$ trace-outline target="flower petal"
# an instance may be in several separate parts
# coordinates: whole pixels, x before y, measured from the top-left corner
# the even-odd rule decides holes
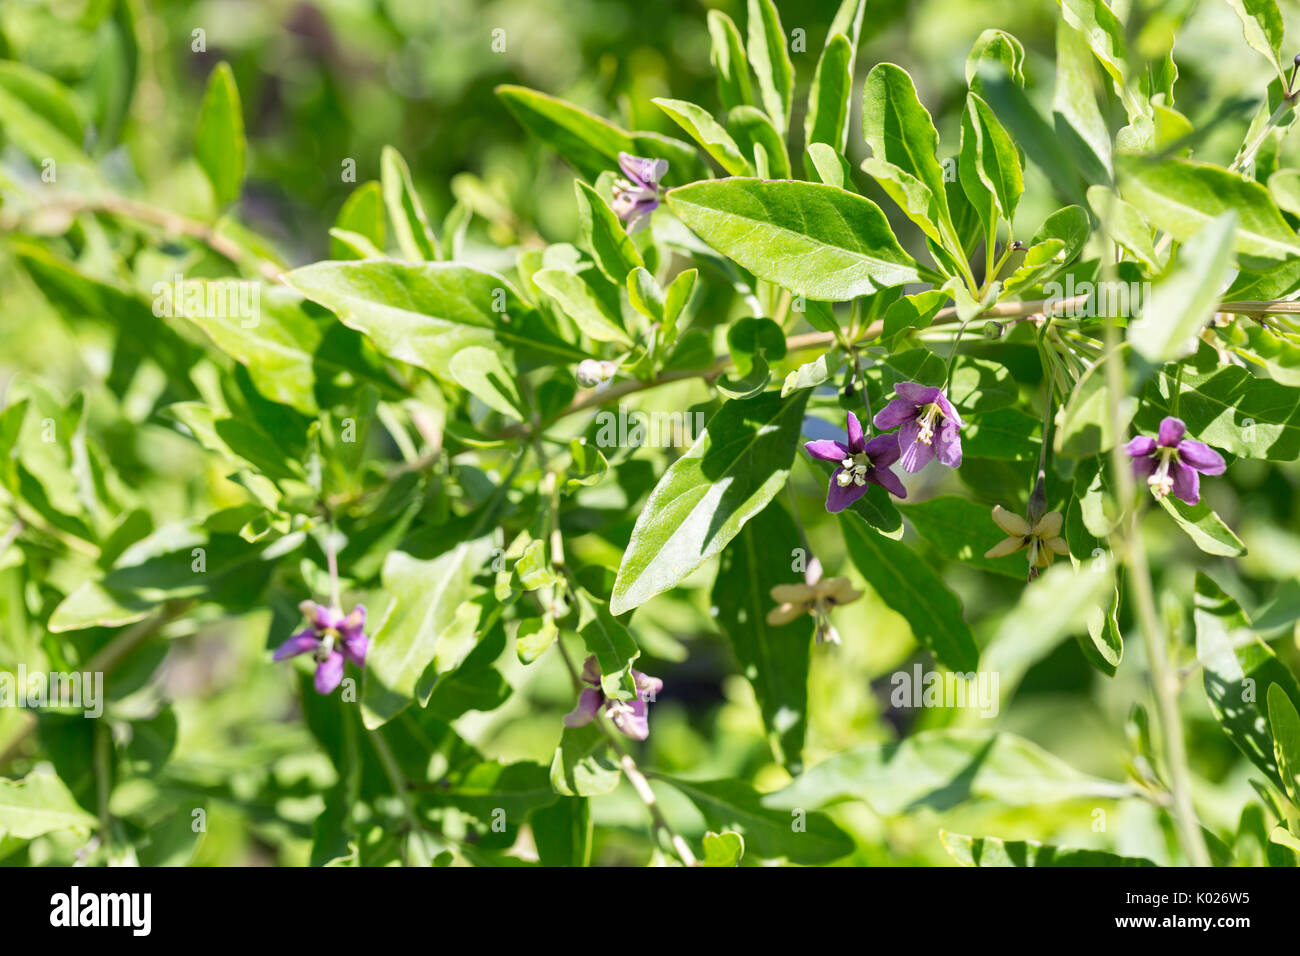
[[[336,650],[330,653],[326,659],[318,664],[314,679],[314,685],[317,692],[323,695],[327,695],[337,688],[343,678],[344,670],[344,658],[342,653]]]
[[[369,637],[360,631],[352,634],[342,634],[340,649],[345,657],[360,667],[364,666],[369,644]]]
[[[777,627],[783,626],[792,622],[807,612],[807,607],[787,602],[771,610],[766,617],[766,621],[770,626]]]
[[[1011,512],[999,505],[995,505],[992,514],[992,519],[998,527],[1011,537],[1022,538],[1030,534],[1030,527],[1025,518]]]
[[[955,469],[960,467],[962,460],[962,449],[960,437],[960,430],[954,422],[946,422],[938,429],[936,455],[941,464]]]
[[[273,657],[273,661],[281,661],[294,656],[312,651],[320,646],[321,641],[312,628],[307,628],[290,637],[275,650]]]
[[[574,710],[563,718],[563,724],[567,727],[574,728],[583,726],[591,722],[596,716],[603,701],[603,694],[597,689],[584,689],[580,694],[578,703]]]
[[[873,481],[883,487],[889,492],[899,498],[904,499],[907,495],[906,488],[896,474],[891,470],[883,468],[876,468],[868,472],[868,480]]]
[[[1015,553],[1025,547],[1025,541],[1023,536],[1019,537],[1010,537],[1006,538],[988,550],[985,554],[985,558],[997,558],[1007,556]]]
[[[1173,417],[1166,417],[1161,422],[1158,434],[1158,445],[1165,447],[1172,447],[1179,444],[1186,430],[1185,423],[1180,419]]]
[[[1125,447],[1125,452],[1131,457],[1136,458],[1153,454],[1157,446],[1155,439],[1149,436],[1142,436],[1140,435],[1133,438]]]
[[[939,405],[940,410],[946,420],[952,422],[960,429],[964,424],[960,416],[953,405],[944,393],[941,390],[934,400],[935,403]]]
[[[851,455],[847,446],[841,442],[827,439],[806,442],[804,447],[808,454],[815,458],[826,461],[832,461],[838,464]]]
[[[922,406],[934,402],[942,393],[940,388],[933,386],[925,386],[918,383],[908,382],[902,382],[895,385],[895,393],[900,397],[907,400],[916,406]]]
[[[900,453],[899,443],[897,434],[887,434],[877,436],[865,444],[864,450],[874,467],[882,468],[891,465],[898,460]]]
[[[864,436],[862,426],[857,416],[851,410],[847,414],[847,429],[849,449],[853,452],[859,452],[863,450],[864,446]]]
[[[811,585],[799,583],[787,583],[773,586],[769,592],[772,599],[782,603],[805,603],[815,600],[817,593],[817,589]]]
[[[1222,474],[1227,467],[1222,456],[1203,442],[1191,440],[1182,440],[1178,446],[1179,460],[1202,474],[1212,476]]]
[[[838,513],[844,510],[860,498],[867,492],[869,484],[858,485],[853,482],[846,486],[840,486],[833,476],[828,489],[826,504],[827,511],[831,513]],[[837,474],[843,469],[837,469]]]
[[[606,714],[621,732],[632,739],[645,740],[648,736],[648,703],[643,700],[611,702]]]
[[[918,410],[914,404],[902,398],[897,398],[890,401],[873,419],[876,428],[884,430],[893,428],[908,420],[915,418]]]
[[[647,701],[654,702],[664,686],[662,679],[650,676],[634,669],[631,671],[638,694],[638,699]]]
[[[1030,533],[1041,538],[1051,538],[1059,535],[1063,522],[1062,512],[1051,511],[1043,515],[1033,526]]]
[[[1173,481],[1172,493],[1191,506],[1200,502],[1199,487],[1199,476],[1195,469],[1175,461],[1170,463],[1169,474]]]
[[[1061,555],[1067,555],[1069,552],[1068,544],[1064,538],[1060,537],[1053,537],[1046,540],[1046,545],[1054,552]]]
[[[861,597],[864,592],[854,588],[850,579],[846,577],[834,577],[822,582],[821,591],[826,598],[837,606],[851,603]]]
[[[587,683],[599,686],[601,682],[601,673],[595,655],[591,654],[585,659],[581,675],[581,679]]]
[[[901,463],[905,471],[912,473],[916,473],[923,469],[934,457],[935,453],[933,445],[920,442],[918,438],[920,431],[920,424],[914,420],[903,424],[898,432]]]
[[[1144,481],[1156,472],[1157,464],[1154,456],[1139,456],[1132,459],[1133,472],[1137,479]]]

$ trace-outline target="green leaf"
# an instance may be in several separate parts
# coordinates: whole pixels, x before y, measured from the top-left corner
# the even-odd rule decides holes
[[[366,334],[382,354],[426,369],[445,380],[450,380],[450,359],[458,350],[473,345],[491,347],[496,344],[517,350],[521,357],[568,364],[580,361],[587,356],[540,325],[538,317],[502,276],[457,263],[410,264],[391,261],[359,261],[355,262],[321,262],[292,271],[285,277],[288,284],[310,299],[333,311],[344,324]]]
[[[628,132],[589,112],[557,98],[519,86],[503,85],[496,88],[496,94],[521,124],[531,133],[569,162],[588,180],[594,181],[602,171],[616,169],[619,151],[638,154],[637,145]]]
[[[779,179],[789,179],[791,175],[790,163],[784,139],[764,112],[749,106],[739,106],[729,113],[726,126],[742,155],[752,160],[756,147],[761,147],[769,165],[768,178]]]
[[[701,182],[669,191],[667,202],[676,215],[710,245],[760,278],[774,283],[798,295],[821,301],[844,301],[888,287],[920,279],[914,262],[899,246],[882,211],[867,199],[834,187],[800,182],[731,179],[714,182]]]
[[[1233,249],[1240,255],[1265,260],[1280,260],[1300,255],[1300,239],[1286,222],[1264,186],[1221,167],[1175,158],[1167,158],[1156,161],[1134,161],[1124,164],[1121,191],[1123,198],[1134,205],[1156,226],[1180,241],[1187,241],[1216,219],[1231,211],[1236,211],[1239,220]]]
[[[939,140],[931,116],[919,100],[911,78],[905,70],[891,63],[881,63],[872,69],[864,83],[862,123],[864,137],[872,152],[872,157],[862,163],[862,169],[875,178],[889,196],[928,237],[954,256],[965,257],[952,224],[943,171],[938,158]]]
[[[1192,360],[1185,364],[1177,386],[1173,374],[1159,373],[1146,385],[1134,424],[1137,430],[1154,434],[1162,418],[1176,413],[1172,396],[1176,388],[1180,395],[1176,414],[1186,422],[1190,435],[1239,457],[1291,462],[1300,456],[1300,390],[1252,375],[1240,366],[1220,366],[1216,351],[1203,344]]]
[[[440,649],[444,660],[473,635],[477,619],[477,606],[471,602],[483,589],[474,584],[473,578],[484,569],[494,544],[491,535],[456,544],[428,561],[401,551],[393,551],[384,562],[382,574],[383,588],[391,601],[373,636],[366,660],[362,705],[364,725],[373,730],[401,712],[418,693],[425,699],[432,688],[420,683],[427,667],[438,664]],[[438,671],[451,669],[440,665]]]
[[[1019,461],[1037,461],[1041,447],[1041,434],[1043,425],[1040,420],[1014,407],[1007,407],[978,415],[967,425],[962,434],[963,453],[973,458]]]
[[[384,199],[381,184],[372,180],[357,187],[345,201],[335,221],[335,229],[361,236],[376,250],[383,251],[386,240],[386,232]],[[331,257],[336,259],[349,258],[348,250],[339,242],[331,242]]]
[[[1195,607],[1196,653],[1203,670],[1203,680],[1211,712],[1227,736],[1282,792],[1286,792],[1279,770],[1267,718],[1267,706],[1262,697],[1271,685],[1277,685],[1294,706],[1300,707],[1300,688],[1293,674],[1252,631],[1250,621],[1238,604],[1207,576],[1198,571],[1196,578]]]
[[[747,10],[748,56],[758,80],[764,108],[778,130],[784,135],[788,130],[794,83],[794,71],[787,47],[787,39],[773,0],[748,0]]]
[[[259,391],[269,399],[289,405],[305,414],[314,415],[318,409],[315,394],[315,354],[325,335],[320,325],[305,311],[303,298],[289,289],[242,280],[195,280],[185,283],[180,301],[173,302],[173,310],[203,330],[218,348],[248,368],[250,378]]]
[[[1105,851],[1052,846],[1033,841],[1005,841],[992,837],[972,837],[941,830],[940,837],[946,850],[961,865],[971,867],[1155,867],[1155,863],[1144,858],[1122,856]]]
[[[1074,458],[1085,458],[1110,450],[1118,441],[1110,408],[1109,387],[1105,362],[1119,360],[1116,353],[1099,361],[1081,376],[1065,405],[1058,413],[1056,434],[1054,443],[1056,452]],[[1139,404],[1130,396],[1122,396],[1119,401],[1121,419],[1128,419]]]
[[[555,802],[556,795],[550,784],[547,768],[539,764],[525,761],[508,764],[492,761],[483,761],[449,774],[439,787],[420,792],[420,801],[428,805],[456,807],[481,821],[492,823],[502,811],[507,819],[520,820],[531,811]]]
[[[621,770],[611,757],[608,739],[598,726],[593,722],[577,728],[565,727],[552,762],[550,777],[551,784],[556,793],[567,796],[592,796],[608,793],[618,785]]]
[[[1236,214],[1229,212],[1211,222],[1180,248],[1174,266],[1154,288],[1143,304],[1140,317],[1128,325],[1128,339],[1135,352],[1153,366],[1157,367],[1195,352],[1197,338],[1213,317],[1218,307],[1220,294],[1227,281],[1232,264],[1231,246],[1236,225]]]
[[[1104,186],[1091,186],[1086,193],[1087,201],[1108,235],[1147,268],[1153,272],[1160,271],[1160,257],[1155,248],[1152,227],[1144,216],[1134,206],[1120,198],[1112,189]]]
[[[991,801],[1011,807],[1032,807],[1068,800],[1118,799],[1135,794],[1130,786],[1083,774],[1028,740],[1008,733],[983,730],[949,728],[921,731],[899,742],[864,744],[836,755],[806,771],[786,787],[763,798],[764,806],[779,808],[818,808],[843,799],[863,800],[882,816],[895,816],[928,807],[940,813],[970,801]],[[895,695],[906,689],[898,686]]]
[[[853,564],[887,605],[907,621],[916,640],[929,649],[940,663],[954,671],[971,671],[978,665],[979,652],[973,636],[963,617],[961,603],[938,575],[905,544],[879,535],[855,514],[847,512],[841,515],[840,523]]]
[[[529,819],[540,865],[550,867],[585,867],[590,865],[593,829],[588,800],[576,797],[562,797],[549,806],[534,810]]]
[[[1106,121],[1101,112],[1094,92],[1096,71],[1088,48],[1080,36],[1062,19],[1057,21],[1056,36],[1056,78],[1052,101],[1054,125],[1063,142],[1068,143],[1080,159],[1080,166],[1091,183],[1108,183],[1113,179],[1111,137]]]
[[[1281,64],[1281,52],[1284,36],[1284,22],[1276,0],[1227,0],[1242,22],[1244,36],[1248,45],[1265,57],[1273,67],[1279,79],[1285,84],[1287,78]]]
[[[384,146],[381,157],[381,178],[383,199],[402,255],[412,263],[438,260],[437,244],[422,204],[415,190],[407,163],[398,151],[390,146]]]
[[[719,96],[725,109],[729,110],[754,102],[748,63],[740,33],[733,20],[725,13],[719,10],[709,10],[707,18],[708,28],[712,40],[711,61],[717,80]]]
[[[727,635],[741,670],[753,687],[776,758],[793,773],[800,772],[808,715],[808,677],[813,629],[812,617],[805,614],[782,626],[767,623],[767,614],[778,604],[770,595],[772,587],[781,584],[803,584],[803,575],[793,570],[792,549],[801,547],[798,529],[780,501],[773,501],[742,530],[723,552],[711,598],[720,628]]]
[[[53,158],[59,164],[85,165],[86,159],[82,148],[86,138],[83,104],[74,92],[47,74],[25,64],[9,60],[0,60],[0,129],[11,142],[37,163]]]
[[[607,696],[628,699],[636,694],[630,676],[631,665],[641,653],[628,629],[611,613],[609,606],[579,588],[575,595],[579,609],[578,633],[590,654],[595,654],[601,673],[602,690]]]
[[[940,496],[911,504],[903,504],[899,510],[912,524],[918,533],[944,557],[1023,581],[1028,571],[1024,553],[990,559],[983,555],[1007,536],[992,520],[990,509],[967,498],[952,496]]]
[[[667,98],[655,98],[651,100],[696,141],[725,171],[734,176],[752,176],[753,170],[749,162],[741,153],[735,142],[727,132],[707,111],[691,102]]]
[[[744,854],[744,839],[735,831],[725,831],[720,834],[709,831],[705,834],[702,841],[704,852],[703,867],[737,867]]]
[[[524,404],[515,383],[517,375],[506,368],[498,351],[479,346],[470,346],[460,350],[452,357],[449,367],[451,375],[460,386],[474,395],[495,411],[519,421],[524,421],[527,416]]]
[[[802,390],[784,398],[774,391],[747,401],[726,401],[690,449],[665,472],[639,514],[619,568],[610,604],[613,614],[622,613],[677,585],[684,577],[727,545],[750,518],[757,514],[785,484],[792,461],[808,392]]]
[[[849,101],[853,77],[851,71],[853,51],[848,39],[842,34],[832,34],[819,59],[809,95],[807,114],[805,118],[805,144],[824,143],[841,152],[845,150],[847,143]]]
[[[1285,691],[1276,684],[1270,684],[1267,691],[1267,703],[1269,722],[1273,740],[1274,756],[1287,795],[1295,805],[1300,806],[1300,718],[1295,705]]]
[[[1246,547],[1210,507],[1203,502],[1191,506],[1171,495],[1158,499],[1163,508],[1188,535],[1201,551],[1209,554],[1232,557],[1239,557],[1246,554]]]
[[[764,806],[761,795],[749,784],[739,780],[692,781],[656,774],[655,778],[669,784],[692,801],[701,812],[710,828],[717,830],[736,830],[743,835],[745,848],[749,853],[764,859],[784,858],[801,865],[819,865],[839,859],[853,851],[853,840],[827,817],[821,813],[786,812]]]
[[[86,834],[98,826],[96,819],[80,807],[61,779],[53,773],[33,772],[18,780],[0,779],[0,838],[30,840],[55,831],[70,829]]]
[[[962,119],[962,144],[960,162],[963,190],[981,214],[987,232],[994,225],[993,212],[1008,224],[1013,220],[1016,207],[1024,188],[1023,176],[1018,152],[1010,137],[986,102],[974,93],[969,93]],[[994,204],[990,209],[973,182],[983,185]]]
[[[581,331],[592,339],[599,342],[615,342],[630,347],[632,340],[621,324],[621,317],[615,315],[583,276],[565,269],[544,269],[535,273],[532,278],[533,282],[557,303],[564,314],[571,318]]]
[[[246,143],[239,95],[231,68],[225,61],[218,63],[210,75],[200,108],[195,145],[196,158],[211,182],[218,207],[239,199],[245,168]]]
[[[623,284],[632,270],[644,267],[643,259],[614,212],[594,189],[582,181],[574,181],[579,213],[579,246],[591,254],[598,268],[614,283]]]

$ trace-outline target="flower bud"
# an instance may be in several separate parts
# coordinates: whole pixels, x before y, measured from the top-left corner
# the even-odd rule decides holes
[[[994,320],[990,320],[985,323],[982,328],[983,337],[990,340],[995,340],[1000,339],[1005,332],[1005,326],[1000,322]]]
[[[584,387],[593,387],[611,378],[617,372],[617,364],[613,362],[590,359],[584,359],[577,367],[575,374],[580,385]]]

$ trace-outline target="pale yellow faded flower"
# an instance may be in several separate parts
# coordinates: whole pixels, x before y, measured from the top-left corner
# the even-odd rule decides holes
[[[780,626],[790,623],[804,614],[812,614],[817,623],[817,640],[839,644],[839,635],[829,621],[829,612],[832,608],[855,601],[862,596],[863,592],[854,588],[847,577],[836,577],[803,584],[783,584],[774,586],[770,591],[771,598],[778,602],[778,606],[770,611],[766,619],[770,626]]]
[[[1009,536],[986,552],[985,558],[996,558],[1011,555],[1025,548],[1029,548],[1030,579],[1036,578],[1040,569],[1050,566],[1056,554],[1068,554],[1068,544],[1060,535],[1064,519],[1060,512],[1047,512],[1031,526],[1027,519],[1008,511],[1000,506],[995,506],[992,513],[993,521]]]

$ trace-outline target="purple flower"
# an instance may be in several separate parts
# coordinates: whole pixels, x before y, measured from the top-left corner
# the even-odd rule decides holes
[[[897,397],[875,416],[874,425],[881,430],[901,426],[897,435],[903,468],[910,473],[920,472],[936,455],[940,463],[953,468],[959,467],[962,460],[960,433],[963,423],[956,410],[940,388],[905,381],[894,386]]]
[[[616,180],[612,187],[613,198],[612,209],[627,226],[629,233],[637,231],[648,224],[650,214],[659,206],[659,182],[668,170],[667,160],[636,157],[624,152],[619,152],[619,165],[626,178]]]
[[[832,513],[841,512],[866,493],[870,483],[878,484],[899,498],[906,498],[906,490],[896,475],[887,468],[899,458],[899,445],[894,435],[884,435],[865,441],[861,423],[854,413],[847,412],[848,444],[832,440],[818,440],[805,443],[805,448],[812,457],[840,464],[831,475],[826,504],[827,510]]]
[[[1158,498],[1163,498],[1171,492],[1190,506],[1199,503],[1199,474],[1213,476],[1222,474],[1227,467],[1221,455],[1202,442],[1182,439],[1187,427],[1181,419],[1166,416],[1160,424],[1157,438],[1139,436],[1132,439],[1125,449],[1132,459],[1135,475],[1146,480],[1153,494]]]
[[[339,685],[343,677],[345,658],[363,667],[369,640],[364,631],[366,612],[364,605],[358,605],[345,617],[339,608],[319,605],[311,601],[303,601],[299,608],[311,624],[287,640],[274,652],[273,660],[279,661],[311,651],[317,664],[314,681],[315,688],[321,694],[329,694]]]
[[[581,678],[593,687],[582,690],[576,708],[564,718],[564,725],[573,728],[584,726],[592,721],[603,705],[606,717],[625,735],[636,740],[645,740],[648,735],[648,704],[653,702],[663,685],[662,680],[648,676],[634,669],[631,672],[635,684],[637,696],[635,700],[619,700],[606,697],[601,688],[601,675],[595,656],[591,655],[585,660]]]

